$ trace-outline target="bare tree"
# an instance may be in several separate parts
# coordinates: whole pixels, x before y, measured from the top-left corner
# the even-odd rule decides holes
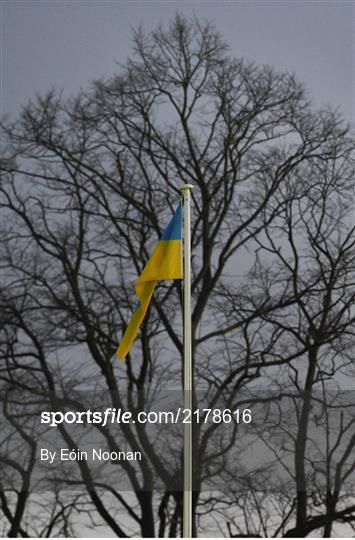
[[[330,110],[316,110],[294,76],[229,57],[226,44],[211,24],[176,16],[167,30],[160,28],[148,35],[140,29],[134,34],[134,52],[118,75],[98,81],[75,99],[64,101],[56,91],[27,104],[17,122],[5,121],[1,192],[3,204],[1,380],[4,421],[9,427],[0,455],[8,477],[19,472],[22,484],[14,480],[18,494],[14,499],[5,485],[1,495],[3,511],[11,534],[25,536],[32,531],[33,520],[25,521],[26,507],[32,512],[28,495],[40,481],[42,489],[57,489],[48,521],[39,533],[49,536],[59,529],[65,534],[76,527],[107,526],[116,536],[178,536],[181,531],[181,426],[147,426],[143,424],[122,424],[119,431],[94,425],[83,432],[60,425],[55,432],[60,442],[71,449],[92,440],[116,452],[125,447],[142,452],[143,460],[101,470],[84,461],[42,472],[35,449],[54,432],[38,424],[41,410],[78,410],[108,406],[136,411],[158,407],[165,395],[181,385],[181,283],[160,283],[138,340],[123,366],[112,357],[136,301],[133,286],[179,197],[180,183],[193,182],[193,295],[192,340],[194,371],[194,406],[252,409],[254,421],[249,425],[202,422],[194,425],[194,535],[214,526],[215,519],[225,516],[221,534],[305,536],[318,528],[330,536],[334,523],[352,522],[351,461],[353,422],[345,418],[355,402],[340,399],[341,421],[338,431],[330,430],[336,410],[329,380],[341,391],[345,377],[353,377],[354,315],[353,137],[338,114]],[[243,459],[254,444],[273,455],[274,467],[250,463],[243,474]],[[316,465],[312,440],[318,413],[325,427],[325,447],[319,448]],[[12,439],[21,441],[22,464],[9,463],[9,446]],[[59,491],[64,485],[82,491],[65,506]],[[24,417],[20,403],[31,403]],[[283,478],[276,467],[288,470]]]

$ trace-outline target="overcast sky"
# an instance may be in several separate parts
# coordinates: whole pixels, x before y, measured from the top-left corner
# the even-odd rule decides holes
[[[52,87],[60,87],[69,95],[75,93],[93,79],[112,73],[117,67],[114,61],[124,61],[130,50],[131,29],[141,23],[149,30],[160,22],[165,23],[178,10],[182,13],[211,19],[230,44],[231,53],[236,56],[244,56],[259,63],[272,64],[278,69],[287,69],[295,72],[302,81],[306,83],[313,97],[319,104],[328,103],[339,106],[348,120],[354,121],[354,3],[350,1],[253,1],[173,1],[169,2],[104,0],[79,1],[29,0],[4,0],[2,4],[2,111],[13,115],[37,92],[42,93]]]

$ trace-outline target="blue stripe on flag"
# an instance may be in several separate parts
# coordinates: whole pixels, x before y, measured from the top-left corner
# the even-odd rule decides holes
[[[181,240],[182,236],[181,233],[182,225],[181,221],[182,215],[182,207],[181,202],[178,206],[176,211],[162,235],[160,240]]]

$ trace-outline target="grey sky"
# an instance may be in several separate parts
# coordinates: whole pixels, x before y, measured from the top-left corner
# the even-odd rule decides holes
[[[294,71],[302,81],[306,83],[313,97],[319,104],[328,103],[339,106],[348,120],[354,121],[354,3],[350,1],[254,1],[173,1],[169,2],[145,1],[94,0],[90,1],[4,0],[2,4],[2,111],[14,114],[37,92],[43,93],[53,86],[63,88],[66,94],[72,94],[91,80],[111,73],[116,69],[115,60],[123,61],[130,52],[131,28],[142,22],[147,29],[151,29],[159,22],[167,22],[177,9],[183,14],[200,16],[214,21],[217,28],[230,44],[231,53],[236,56],[245,56],[259,63],[273,64],[276,68]]]

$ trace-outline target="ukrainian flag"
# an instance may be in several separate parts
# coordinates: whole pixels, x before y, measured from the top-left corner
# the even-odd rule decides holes
[[[135,339],[141,324],[145,316],[157,282],[161,280],[167,280],[182,279],[183,275],[182,268],[182,211],[180,203],[175,213],[164,232],[153,253],[148,261],[135,285],[135,290],[139,300],[138,306],[133,314],[116,352],[122,362],[128,353]]]

